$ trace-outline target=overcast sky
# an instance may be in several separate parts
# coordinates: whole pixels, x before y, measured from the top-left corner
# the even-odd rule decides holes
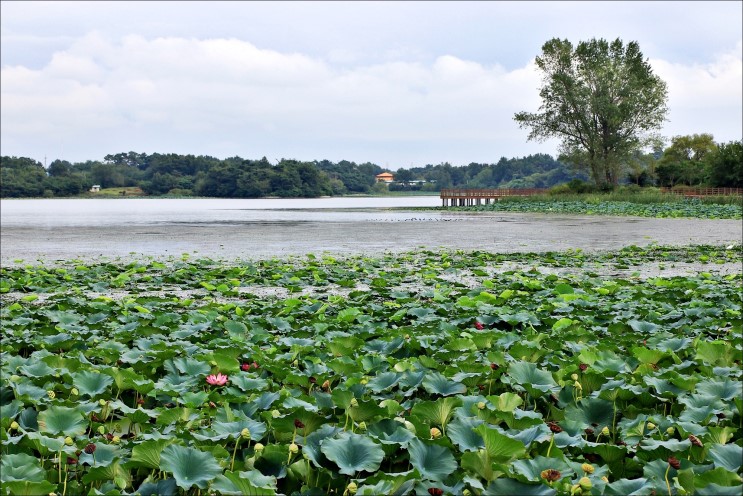
[[[575,43],[592,38],[636,40],[655,72],[669,85],[669,119],[661,133],[667,137],[707,132],[719,143],[743,138],[742,2],[480,2],[29,2],[1,1],[0,6],[1,94],[0,153],[50,161],[56,158],[72,161],[101,160],[106,154],[133,151],[255,158],[373,162],[392,169],[445,162],[460,165],[542,153],[556,154],[557,142],[526,142],[528,131],[519,129],[513,119],[514,112],[538,110],[540,78],[532,63],[545,41],[557,36]]]

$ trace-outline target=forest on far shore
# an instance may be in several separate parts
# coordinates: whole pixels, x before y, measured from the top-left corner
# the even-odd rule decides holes
[[[496,163],[473,163],[456,167],[448,163],[390,170],[368,162],[359,164],[345,160],[338,162],[283,159],[273,164],[264,157],[258,160],[245,159],[238,156],[225,159],[193,155],[127,152],[108,155],[101,161],[70,162],[56,158],[47,167],[32,158],[1,156],[0,161],[0,196],[4,198],[35,197],[66,197],[86,195],[94,184],[103,188],[138,187],[148,196],[189,196],[235,198],[336,196],[350,194],[379,194],[391,191],[438,191],[442,188],[548,188],[575,180],[585,181],[589,178],[586,170],[543,153],[517,158],[502,158]],[[625,161],[622,182],[642,186],[694,186],[743,187],[743,147],[740,141],[716,144],[710,134],[675,137],[669,147],[648,153],[637,153]],[[391,184],[376,183],[375,175],[392,171],[396,180]]]

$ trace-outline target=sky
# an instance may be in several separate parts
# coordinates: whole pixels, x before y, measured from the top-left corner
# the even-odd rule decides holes
[[[122,152],[171,153],[250,158],[371,162],[392,170],[448,162],[456,166],[543,153],[557,156],[558,140],[527,141],[528,129],[520,129],[513,119],[515,112],[539,110],[541,77],[533,64],[545,42],[556,37],[576,43],[594,38],[638,42],[653,71],[668,84],[669,119],[659,132],[666,137],[710,132],[718,143],[743,139],[743,2],[738,1],[450,2],[314,2],[137,2],[1,1],[0,8],[0,155],[32,157],[40,162],[102,160],[105,155]]]

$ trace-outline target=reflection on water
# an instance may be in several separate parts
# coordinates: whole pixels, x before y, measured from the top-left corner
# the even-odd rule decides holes
[[[350,197],[306,199],[72,199],[0,200],[0,225],[8,227],[27,227],[52,228],[68,226],[94,226],[185,224],[234,224],[257,223],[373,221],[378,222],[412,221],[440,221],[445,212],[416,213],[404,212],[390,209],[409,207],[431,207],[440,206],[439,196],[417,196],[413,197]]]

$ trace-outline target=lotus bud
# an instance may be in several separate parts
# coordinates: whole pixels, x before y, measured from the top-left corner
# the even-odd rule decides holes
[[[648,430],[652,430],[656,428],[656,425],[654,423],[650,422],[649,421],[646,425]]]
[[[471,492],[469,489],[464,489],[462,493],[463,496],[471,496],[472,493]]]
[[[297,362],[299,361],[295,359],[292,363],[293,368],[294,367],[297,367],[299,362]]]
[[[481,410],[484,409],[485,409],[486,405],[485,402],[478,402],[477,404],[477,408]]]
[[[298,445],[296,443],[292,443],[291,445],[290,443],[289,449],[290,453],[294,454],[298,453],[299,449]]]
[[[438,439],[442,434],[440,430],[436,427],[432,427],[430,430],[430,434],[432,439]]]
[[[279,418],[281,415],[281,413],[276,409],[275,409],[271,411],[272,418]]]
[[[571,375],[571,379],[574,381],[578,381],[579,377],[578,374],[574,373]]]
[[[102,399],[100,399],[98,403],[102,407],[106,406],[106,401]]]
[[[354,408],[359,406],[358,400],[355,397],[350,400],[350,407]]]
[[[325,380],[322,385],[322,389],[326,391],[330,389],[330,385],[329,380]]]
[[[47,391],[47,395],[50,399],[54,399],[56,396],[56,395],[55,391],[51,390],[49,390]]]
[[[261,443],[256,443],[254,447],[254,449],[256,453],[260,453],[264,450],[265,446]]]
[[[675,432],[675,428],[673,426],[666,428],[666,434],[671,435],[673,435]]]
[[[365,422],[363,421],[358,424],[359,431],[360,430],[365,431],[367,428],[367,426]]]
[[[21,379],[21,377],[15,374],[14,374],[10,376],[10,381],[13,382],[19,382]]]
[[[113,436],[112,441],[112,443],[117,444],[120,442],[120,437],[118,436]]]
[[[105,432],[106,430],[104,425],[100,425],[97,429],[97,432],[100,434],[105,434]]]
[[[583,463],[581,467],[584,472],[588,474],[593,474],[595,469],[594,469],[593,465],[592,465],[588,463]]]
[[[603,476],[602,475],[601,480],[608,484],[609,482],[609,480],[607,476]]]
[[[73,396],[78,396],[79,394],[79,393],[78,389],[73,387],[70,391],[70,395]]]
[[[73,439],[69,436],[66,436],[64,440],[65,445],[70,446],[72,446],[74,443]]]
[[[579,480],[579,484],[582,489],[588,491],[592,488],[592,483],[590,479],[590,478],[584,476]]]
[[[249,429],[247,428],[243,428],[240,433],[240,436],[245,439],[249,439],[251,438],[251,434]]]
[[[368,379],[365,377],[360,380],[360,384],[364,385],[368,384]]]
[[[356,493],[357,491],[358,486],[357,485],[355,482],[350,482],[352,483],[349,483],[346,489],[347,492],[352,495]]]
[[[20,426],[19,425],[16,421],[13,421],[10,425],[10,429],[13,430],[18,430]]]
[[[572,486],[570,492],[571,496],[578,496],[582,494],[582,490],[579,484],[576,484]]]
[[[609,426],[604,426],[601,432],[601,434],[605,436],[609,436],[610,435],[610,431],[608,427]]]

